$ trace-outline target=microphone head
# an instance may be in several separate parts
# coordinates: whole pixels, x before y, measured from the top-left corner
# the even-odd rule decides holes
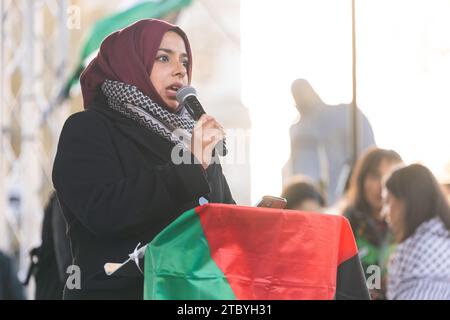
[[[193,96],[197,96],[197,93],[195,89],[191,86],[184,86],[177,91],[176,96],[178,103],[182,104],[187,97],[193,95]]]

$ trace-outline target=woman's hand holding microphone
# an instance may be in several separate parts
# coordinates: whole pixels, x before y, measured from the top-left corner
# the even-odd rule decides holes
[[[204,113],[199,119],[195,125],[192,132],[191,146],[190,147],[191,152],[197,159],[201,164],[204,169],[205,169],[211,164],[213,151],[218,142],[224,139],[226,134],[223,127],[219,124],[215,118]]]

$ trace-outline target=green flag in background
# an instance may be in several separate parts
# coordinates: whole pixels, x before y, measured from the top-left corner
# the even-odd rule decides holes
[[[99,48],[102,40],[110,34],[131,24],[141,19],[154,18],[162,18],[171,13],[178,11],[187,6],[193,1],[191,0],[154,0],[152,1],[143,1],[127,9],[104,18],[96,22],[90,30],[85,42],[82,47],[78,65],[75,71],[71,74],[62,91],[61,98],[64,99],[68,97],[71,87],[79,81],[79,77],[86,66],[84,61]]]

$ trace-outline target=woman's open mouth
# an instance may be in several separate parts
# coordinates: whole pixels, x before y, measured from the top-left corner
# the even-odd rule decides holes
[[[172,99],[176,99],[176,95],[177,91],[184,85],[181,83],[174,83],[167,87],[166,88],[167,96]]]

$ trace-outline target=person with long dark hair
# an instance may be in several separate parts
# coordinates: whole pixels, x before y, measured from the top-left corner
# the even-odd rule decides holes
[[[214,148],[226,135],[221,125],[212,117],[204,114],[196,123],[183,105],[176,101],[176,91],[192,82],[192,54],[187,36],[179,27],[160,20],[146,18],[114,33],[103,40],[99,52],[83,73],[80,80],[85,110],[71,115],[66,122],[61,133],[53,169],[53,181],[61,207],[68,225],[68,235],[72,245],[73,264],[80,268],[81,286],[65,286],[64,299],[143,299],[143,279],[124,277],[108,278],[103,269],[105,262],[123,262],[139,243],[146,244],[182,213],[206,201],[220,203],[234,203],[220,164],[215,157]],[[173,150],[181,144],[182,148]]]
[[[450,208],[447,200],[437,181],[429,169],[419,164],[414,164],[394,171],[386,183],[387,195],[386,199],[388,211],[388,219],[393,231],[395,240],[398,244],[390,260],[388,271],[388,286],[387,295],[388,299],[450,299]]]
[[[402,162],[401,157],[395,151],[376,148],[370,148],[362,157],[358,162],[351,177],[349,188],[346,196],[347,206],[344,212],[344,216],[348,218],[352,228],[357,244],[362,265],[366,276],[370,275],[368,272],[370,266],[376,266],[380,268],[382,277],[380,288],[374,288],[370,290],[372,299],[385,299],[385,278],[387,262],[391,245],[391,233],[382,213],[383,202],[382,199],[383,177],[387,175],[395,166]]]

